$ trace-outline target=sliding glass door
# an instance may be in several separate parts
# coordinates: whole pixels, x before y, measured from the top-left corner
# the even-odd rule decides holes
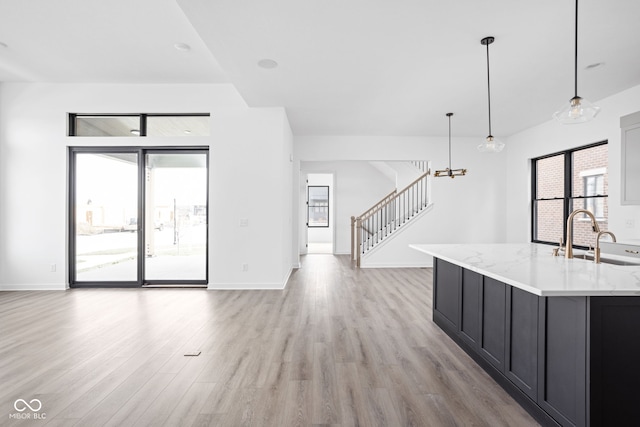
[[[171,282],[177,279],[200,281],[206,280],[207,252],[207,153],[161,152],[146,153],[145,200],[145,281],[159,283]]]
[[[71,286],[138,287],[148,285],[206,285],[208,273],[207,253],[208,171],[208,153],[206,149],[128,148],[88,148],[74,147],[69,150],[70,178],[70,201],[69,274]]]
[[[74,165],[75,191],[75,221],[74,228],[75,258],[75,281],[91,282],[133,283],[138,281],[138,234],[136,228],[131,228],[131,224],[135,224],[138,216],[138,154],[134,152],[104,151],[106,152],[76,152]]]

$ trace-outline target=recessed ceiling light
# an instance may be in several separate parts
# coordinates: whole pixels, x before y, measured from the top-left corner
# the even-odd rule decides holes
[[[262,60],[258,61],[258,66],[264,69],[273,69],[277,67],[278,67],[278,63],[275,60],[271,59],[260,59]]]
[[[3,48],[8,48],[8,45],[5,43],[0,41],[0,47]]]
[[[177,43],[175,44],[174,45],[175,49],[176,49],[180,51],[187,52],[191,50],[191,46],[185,43]]]
[[[604,62],[598,62],[586,66],[585,69],[588,70],[596,68],[604,65]]]
[[[136,129],[131,129],[130,132],[132,134],[138,136],[140,135],[140,130]]]

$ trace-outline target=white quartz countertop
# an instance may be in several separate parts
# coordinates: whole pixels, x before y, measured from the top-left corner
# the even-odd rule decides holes
[[[640,266],[624,266],[608,264],[596,264],[592,261],[579,258],[583,252],[575,249],[573,259],[552,256],[553,246],[529,243],[521,244],[412,244],[411,248],[503,282],[539,296],[640,296]]]

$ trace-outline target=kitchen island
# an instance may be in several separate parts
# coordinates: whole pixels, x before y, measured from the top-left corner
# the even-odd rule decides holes
[[[552,246],[533,244],[479,244],[423,245],[415,244],[412,248],[434,257],[433,286],[433,321],[481,366],[530,413],[544,425],[583,426],[640,425],[640,297],[640,266],[601,264],[579,258],[582,254],[577,250],[573,259],[552,256]]]

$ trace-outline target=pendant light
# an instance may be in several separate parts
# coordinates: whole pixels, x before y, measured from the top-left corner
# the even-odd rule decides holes
[[[503,149],[505,144],[501,142],[495,140],[492,134],[491,127],[491,110],[490,87],[490,78],[489,55],[489,45],[495,41],[495,38],[490,36],[491,37],[486,37],[481,40],[481,44],[486,46],[487,50],[487,76],[488,98],[488,116],[489,134],[486,138],[486,141],[477,147],[479,151],[484,152],[499,152]]]
[[[454,113],[447,113],[446,115],[449,120],[449,139],[448,137],[449,145],[449,167],[444,170],[437,170],[433,176],[438,177],[448,176],[455,179],[455,176],[462,176],[466,175],[467,169],[455,169],[455,170],[451,168],[451,117]]]
[[[575,40],[574,63],[574,97],[558,111],[553,114],[553,117],[561,123],[566,124],[574,124],[583,123],[592,120],[599,113],[600,108],[591,104],[590,102],[578,96],[577,91],[578,49],[578,0],[575,1]]]

